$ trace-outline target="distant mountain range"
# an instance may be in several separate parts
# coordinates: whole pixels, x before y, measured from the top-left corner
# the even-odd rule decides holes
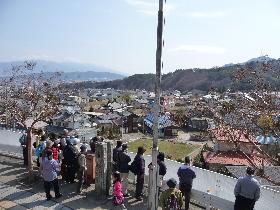
[[[36,66],[33,73],[45,72],[46,74],[54,72],[62,72],[62,80],[69,82],[90,81],[109,81],[124,78],[126,75],[120,72],[112,70],[107,68],[101,67],[91,64],[86,64],[66,62],[56,62],[41,60],[35,60]],[[5,76],[9,75],[12,66],[15,66],[23,64],[23,61],[15,61],[13,62],[0,62],[0,75]]]
[[[262,57],[251,59],[249,61],[239,64],[230,64],[220,67],[216,67],[208,69],[200,69],[196,68],[192,69],[179,69],[174,72],[162,75],[162,90],[179,90],[183,92],[191,91],[195,90],[204,91],[208,91],[212,89],[222,92],[229,89],[234,90],[249,90],[254,87],[247,82],[241,81],[239,83],[233,82],[233,76],[237,69],[241,66],[248,67],[252,70],[258,70],[263,63],[267,63],[271,67],[271,71],[268,71],[266,74],[267,79],[269,80],[275,89],[280,90],[279,79],[272,74],[272,70],[280,71],[280,59],[277,60],[266,56],[262,56]],[[154,91],[155,83],[155,74],[136,74],[131,76],[130,76],[123,79],[106,82],[97,82],[99,83],[86,82],[71,84],[72,88],[99,88],[103,89],[107,88],[111,88],[128,90],[143,89],[151,91]]]
[[[268,55],[264,55],[266,56],[262,56],[255,58],[253,58],[245,62],[241,63],[234,64],[234,63],[225,64],[223,67],[233,66],[236,65],[244,65],[256,62],[266,62],[276,60],[276,59],[268,57]]]

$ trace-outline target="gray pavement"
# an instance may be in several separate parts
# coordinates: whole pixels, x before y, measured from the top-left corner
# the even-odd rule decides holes
[[[43,187],[42,180],[35,181],[31,184],[26,184],[27,176],[27,169],[21,166],[23,161],[0,156],[0,210],[5,209],[11,209],[15,210],[22,209],[61,209],[65,210],[72,209],[92,209],[96,210],[111,209],[118,209],[112,205],[110,197],[105,199],[98,199],[94,192],[94,185],[87,188],[83,194],[79,195],[74,192],[76,188],[75,184],[66,184],[60,180],[61,191],[64,196],[58,200],[54,199],[50,201],[46,200]],[[125,202],[127,209],[146,209],[146,202],[138,202],[133,198],[128,198]],[[119,209],[122,209],[120,206]]]

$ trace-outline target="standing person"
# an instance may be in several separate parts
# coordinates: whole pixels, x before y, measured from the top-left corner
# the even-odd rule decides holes
[[[67,168],[67,167],[63,154],[63,152],[66,146],[66,140],[65,138],[61,138],[60,141],[60,152],[61,168],[61,175],[63,180],[66,180]]]
[[[53,159],[57,161],[58,163],[59,159],[59,150],[58,141],[60,140],[56,141],[58,140],[54,141],[54,142],[51,148],[53,156]]]
[[[234,208],[234,210],[253,210],[254,208],[255,203],[260,197],[260,185],[258,181],[254,178],[253,177],[255,171],[253,168],[249,167],[246,170],[247,175],[238,179],[237,183],[234,190],[234,193],[236,197]]]
[[[66,128],[65,130],[64,128],[63,133],[64,138],[70,137],[69,136],[69,132]]]
[[[112,177],[113,181],[113,204],[116,206],[122,205],[124,201],[124,197],[122,191],[121,179],[120,174],[117,170],[116,172],[114,172]]]
[[[42,158],[43,160],[46,156],[46,151],[51,150],[52,150],[53,142],[51,140],[47,140],[45,146],[45,147],[42,152]]]
[[[159,168],[159,186],[161,189],[163,182],[163,178],[166,174],[167,170],[166,165],[164,161],[165,157],[165,154],[161,152],[160,152],[157,157],[157,161]],[[160,189],[159,190],[160,192]]]
[[[42,153],[43,151],[46,147],[46,139],[44,135],[40,137],[39,145],[37,146],[35,150],[35,154],[37,157],[37,165],[39,168],[39,172],[41,175],[41,166],[40,168],[42,161]]]
[[[28,147],[27,138],[27,134],[25,131],[21,137],[20,137],[19,141],[21,145],[23,151],[23,155],[24,165],[27,166],[28,166]]]
[[[65,178],[66,182],[75,183],[74,178],[75,180],[76,169],[77,157],[76,150],[72,144],[71,145],[70,139],[67,139],[66,142],[67,145],[65,147],[63,153],[63,155],[66,167],[66,176]]]
[[[79,155],[78,156],[78,162],[79,166],[77,174],[78,183],[77,188],[77,193],[81,193],[83,184],[84,184],[84,179],[85,173],[87,169],[86,164],[86,158],[87,148],[85,144],[83,144],[82,146],[81,144],[80,150],[81,150]]]
[[[77,154],[81,153],[80,152],[79,146],[80,144],[80,140],[78,138],[74,137],[73,140],[73,145]]]
[[[118,159],[118,153],[122,151],[122,141],[117,141],[117,145],[116,146],[113,150],[113,170],[116,171],[118,170],[118,164],[119,166]]]
[[[51,186],[54,186],[55,198],[59,198],[63,195],[60,193],[59,186],[57,176],[57,169],[58,165],[57,161],[54,160],[52,156],[52,151],[48,149],[45,153],[46,154],[42,162],[42,173],[44,181],[44,186],[47,199],[48,200],[50,200],[52,197],[50,193]]]
[[[131,167],[136,168],[136,172],[135,170],[137,177],[136,185],[136,189],[135,198],[138,200],[142,200],[143,198],[143,188],[144,184],[145,168],[145,160],[143,156],[144,152],[145,154],[145,150],[141,145],[139,148],[138,146],[138,151],[136,156],[135,157]]]
[[[127,144],[123,144],[122,147],[122,151],[118,153],[119,170],[122,182],[124,197],[129,197],[129,194],[127,189],[128,187],[128,183],[129,167],[129,163],[131,160],[130,156],[128,155],[127,148],[128,148]]]
[[[193,179],[196,178],[196,175],[194,171],[192,170],[191,165],[191,157],[187,156],[186,158],[185,156],[185,164],[183,165],[179,168],[177,173],[179,178],[179,188],[185,197],[185,209],[187,210],[189,209],[190,197],[192,187]]]
[[[162,208],[162,210],[179,210],[182,208],[183,204],[183,196],[180,190],[176,189],[177,182],[174,178],[170,178],[166,183],[169,188],[161,194],[160,199],[160,204]]]

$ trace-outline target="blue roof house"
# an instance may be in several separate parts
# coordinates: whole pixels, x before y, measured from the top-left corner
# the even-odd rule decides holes
[[[161,113],[159,117],[159,128],[158,133],[160,138],[168,137],[173,136],[177,136],[178,134],[178,127],[174,122],[170,120],[170,117],[165,114]],[[154,115],[153,113],[149,113],[144,119],[145,130],[149,133],[153,133]]]

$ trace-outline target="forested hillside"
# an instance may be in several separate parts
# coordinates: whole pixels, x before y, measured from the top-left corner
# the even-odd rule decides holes
[[[235,90],[250,90],[251,86],[246,82],[239,81],[238,83],[234,82],[234,77],[239,68],[243,68],[247,71],[257,71],[264,66],[269,66],[266,75],[266,77],[278,90],[280,86],[277,81],[279,81],[276,77],[274,73],[280,69],[279,60],[274,59],[264,63],[264,62],[253,61],[248,63],[242,64],[230,65],[222,67],[213,68],[209,69],[181,69],[171,73],[165,74],[162,77],[162,90],[171,90],[190,91],[196,89],[196,90],[207,91],[214,88],[216,90],[222,92],[228,89]],[[136,74],[120,80],[111,81],[107,82],[100,82],[96,83],[92,82],[86,82],[71,84],[72,87],[79,88],[102,88],[100,89],[108,88],[133,90],[138,89],[143,89],[151,91],[155,90],[154,89],[154,84],[155,74]]]

